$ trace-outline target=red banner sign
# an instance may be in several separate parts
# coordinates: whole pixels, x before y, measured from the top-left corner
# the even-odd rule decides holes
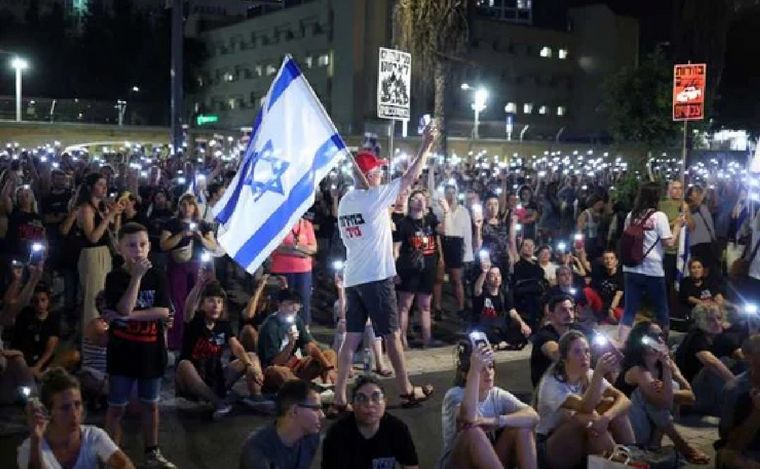
[[[705,86],[706,84],[706,64],[679,64],[674,66],[673,91],[673,121],[699,120],[704,119]]]

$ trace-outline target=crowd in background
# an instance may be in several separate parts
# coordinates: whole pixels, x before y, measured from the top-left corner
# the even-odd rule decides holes
[[[158,449],[160,379],[172,368],[177,396],[210,403],[212,419],[219,420],[232,411],[231,389],[242,380],[248,393],[240,401],[255,412],[276,412],[277,421],[248,438],[241,454],[241,467],[260,467],[267,460],[279,467],[307,467],[320,445],[323,390],[335,384],[335,402],[324,413],[341,419],[329,429],[322,445],[322,467],[371,467],[376,460],[417,467],[414,436],[401,420],[385,412],[386,395],[381,377],[395,376],[403,406],[419,406],[435,391],[428,385],[413,387],[404,368],[404,349],[451,346],[435,336],[437,322],[458,329],[454,386],[446,392],[441,412],[443,436],[440,467],[573,467],[620,444],[658,447],[665,434],[689,463],[708,464],[710,458],[680,435],[674,424],[678,408],[721,417],[718,462],[725,467],[757,467],[760,454],[760,258],[759,184],[733,162],[694,163],[684,180],[668,160],[655,159],[638,169],[618,157],[554,153],[506,160],[481,153],[444,159],[421,150],[411,161],[397,153],[391,162],[379,160],[377,143],[369,138],[355,160],[333,170],[320,184],[313,204],[256,274],[244,273],[218,244],[213,209],[234,176],[241,150],[227,141],[170,156],[164,149],[130,145],[121,149],[63,149],[57,144],[26,150],[10,143],[0,155],[0,224],[2,280],[0,403],[10,406],[28,395],[40,397],[30,408],[30,436],[18,452],[21,467],[67,457],[58,449],[73,444],[113,467],[133,467],[120,448],[123,414],[130,401],[140,401],[146,467],[175,467]],[[494,351],[522,349],[530,343],[533,401],[524,402],[495,384]],[[356,269],[356,210],[385,231],[376,235],[393,250],[360,260],[381,277],[363,277]],[[311,297],[315,288],[335,292],[333,314],[317,316]],[[84,400],[95,409],[106,408],[106,431],[81,424]],[[310,330],[318,321],[334,329],[333,346],[318,343]],[[353,374],[353,353],[363,348],[364,369],[349,392],[345,383]],[[377,312],[370,307],[360,319],[350,312],[369,294],[377,295]],[[229,311],[232,288],[242,289],[247,301],[240,311]],[[674,352],[671,330],[686,333]],[[373,208],[349,209],[371,199],[379,202]],[[382,286],[361,290],[360,285],[383,280]]]

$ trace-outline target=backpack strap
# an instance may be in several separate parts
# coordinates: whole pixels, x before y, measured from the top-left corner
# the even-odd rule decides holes
[[[655,241],[650,247],[644,254],[642,258],[642,262],[651,252],[658,243],[659,243],[660,239],[659,235],[658,235]],[[651,210],[642,220],[639,224],[643,226],[646,221],[654,214],[656,213],[656,210]]]

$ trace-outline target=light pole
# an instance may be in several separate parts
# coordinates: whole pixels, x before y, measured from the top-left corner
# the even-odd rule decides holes
[[[474,118],[473,139],[479,139],[479,117],[480,113],[486,108],[486,101],[488,96],[488,92],[484,88],[480,88],[475,91],[474,96],[474,100],[471,106],[474,112]]]
[[[124,100],[118,99],[117,102],[116,106],[113,106],[117,109],[118,113],[118,126],[123,126],[125,113],[126,112],[127,102]]]
[[[28,68],[28,61],[17,56],[11,60],[10,66],[15,70],[16,78],[16,122],[21,122],[22,118],[22,114],[21,110],[22,104],[22,71]]]

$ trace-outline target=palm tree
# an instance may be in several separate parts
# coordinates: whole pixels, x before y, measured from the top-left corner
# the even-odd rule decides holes
[[[393,40],[397,47],[412,53],[413,57],[412,61],[415,72],[415,82],[423,92],[427,91],[432,80],[434,93],[434,116],[438,123],[441,134],[439,151],[446,156],[446,131],[445,118],[447,81],[451,67],[451,62],[461,60],[456,55],[464,51],[469,36],[468,13],[468,0],[398,0],[394,8],[395,36]]]

